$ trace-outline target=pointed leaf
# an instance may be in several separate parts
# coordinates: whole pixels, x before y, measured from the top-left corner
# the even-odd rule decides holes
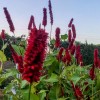
[[[5,55],[1,50],[0,53],[0,60],[1,62],[5,62],[7,60]]]

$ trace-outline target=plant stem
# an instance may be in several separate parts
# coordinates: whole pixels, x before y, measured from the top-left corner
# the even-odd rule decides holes
[[[4,47],[4,40],[2,40],[3,44]],[[4,54],[4,50],[3,48],[3,52]]]
[[[29,95],[28,100],[30,100],[30,96],[31,90],[31,82],[29,85]]]
[[[51,36],[52,30],[52,26],[51,24],[50,36],[50,42],[51,40]]]
[[[49,44],[51,42],[51,38],[52,28],[52,24],[51,26],[50,35],[50,39]],[[50,46],[49,48],[49,55],[50,53]]]

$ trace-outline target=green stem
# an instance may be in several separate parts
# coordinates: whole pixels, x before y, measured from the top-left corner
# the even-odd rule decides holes
[[[52,24],[51,26],[50,35],[50,39],[49,44],[51,42],[51,38],[52,28]],[[50,53],[50,46],[49,48],[49,55]]]
[[[29,85],[29,95],[28,100],[30,100],[31,88],[31,82]]]
[[[2,40],[3,44],[4,47],[4,40]],[[3,52],[4,54],[4,50],[3,48]]]
[[[50,42],[51,40],[51,36],[52,30],[52,26],[51,24],[50,36]]]

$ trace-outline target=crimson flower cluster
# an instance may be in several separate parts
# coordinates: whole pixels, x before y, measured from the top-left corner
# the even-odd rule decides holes
[[[64,49],[65,48],[61,47],[58,55],[57,56],[58,61],[61,61],[63,56]]]
[[[95,79],[95,68],[93,63],[91,70],[90,68],[89,74],[92,81],[93,80]]]
[[[49,5],[48,6],[49,8],[50,20],[51,25],[53,25],[53,17],[52,8],[51,1],[49,0]]]
[[[74,43],[76,36],[76,31],[75,27],[73,23],[73,18],[72,18],[69,23],[68,26],[69,28],[68,33],[68,37],[69,47],[67,48],[71,49],[74,44]]]
[[[38,81],[41,74],[40,70],[42,70],[43,61],[44,61],[46,53],[46,50],[45,52],[47,45],[47,34],[44,30],[40,29],[42,30],[37,30],[36,28],[32,29],[28,40],[28,43],[24,57],[24,68],[22,76],[22,78],[30,82],[36,81],[34,82]]]
[[[47,9],[45,8],[43,8],[43,18],[42,25],[44,25],[44,28],[47,24]]]
[[[95,49],[94,52],[94,66],[98,68],[99,66],[99,60],[98,53],[98,49]]]
[[[70,29],[72,25],[74,19],[72,18],[69,23],[68,26]]]
[[[70,64],[71,60],[71,56],[67,48],[65,51],[65,54],[63,58],[62,57],[62,61],[68,65]]]
[[[5,30],[2,30],[1,35],[0,33],[0,37],[2,38],[3,41],[5,38]]]
[[[55,46],[56,48],[60,47],[60,29],[61,28],[57,27],[55,33],[56,33],[55,36],[56,40],[55,41]]]
[[[30,30],[34,27],[36,27],[35,24],[34,17],[35,16],[31,15],[28,27],[28,30]],[[32,26],[33,26],[33,27],[32,28]]]
[[[94,52],[94,62],[92,68],[90,69],[89,74],[92,80],[94,80],[96,75],[95,74],[95,68],[99,68],[100,70],[100,60],[98,56],[98,49],[95,49]]]
[[[8,11],[6,7],[2,8],[4,9],[4,12],[9,25],[10,29],[10,31],[14,33],[15,28],[14,27],[12,20]]]
[[[60,49],[58,55],[57,54],[57,58],[59,61],[63,61],[65,64],[70,65],[71,63],[71,55],[74,55],[75,54],[76,61],[78,65],[83,66],[83,59],[82,55],[80,51],[80,46],[75,46],[74,41],[75,43],[76,33],[76,32],[74,24],[71,22],[73,22],[73,18],[72,18],[68,25],[69,28],[68,33],[68,40],[69,44],[67,49],[63,48]],[[55,47],[58,48],[60,47],[60,37],[59,39],[60,35],[59,37],[60,30],[58,27],[56,30],[56,37],[55,41],[56,39],[55,43]],[[65,55],[62,55],[62,54],[65,50],[65,54],[64,52]]]
[[[78,86],[75,86],[73,82],[71,80],[71,84],[74,91],[74,95],[76,96],[77,100],[79,100],[83,99],[83,95],[82,92]]]
[[[66,49],[62,47],[61,47],[57,56],[57,60],[60,61],[64,62],[66,65],[70,65],[71,61],[71,56],[68,49]],[[64,52],[64,56],[63,54]]]
[[[22,75],[22,79],[26,80],[31,83],[34,81],[35,82],[37,82],[38,81],[40,76],[41,76],[41,72],[44,59],[45,59],[47,44],[47,39],[48,35],[43,29],[37,30],[36,28],[32,28],[34,29],[31,29],[31,31],[29,35],[28,42],[24,56],[24,57],[23,59],[20,55],[19,57],[10,45],[10,47],[12,52],[12,55],[14,59],[15,63],[19,64],[18,65],[18,69],[19,71]]]
[[[69,28],[68,33],[68,41],[70,44],[72,35],[71,33],[71,30]]]

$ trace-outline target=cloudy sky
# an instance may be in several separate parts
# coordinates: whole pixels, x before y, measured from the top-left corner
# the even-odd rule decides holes
[[[74,18],[74,23],[76,27],[77,35],[77,40],[83,42],[84,42],[87,40],[88,43],[100,44],[100,0],[51,0],[53,9],[54,21],[52,36],[56,35],[54,34],[56,26],[61,28],[61,34],[64,34],[68,29],[68,27],[67,26],[71,18]],[[7,7],[8,10],[10,14],[14,24],[16,30],[15,33],[16,36],[19,36],[23,34],[28,34],[28,32],[27,28],[29,20],[31,15],[34,15],[35,19],[35,22],[37,26],[37,28],[42,21],[43,15],[43,7],[49,8],[48,7],[48,0],[0,0],[0,31],[3,29],[5,29],[8,34],[12,35],[14,34],[9,31],[9,26],[7,22],[3,11],[3,7]],[[47,31],[50,32],[50,27],[49,12],[48,15],[48,25],[46,28]]]

